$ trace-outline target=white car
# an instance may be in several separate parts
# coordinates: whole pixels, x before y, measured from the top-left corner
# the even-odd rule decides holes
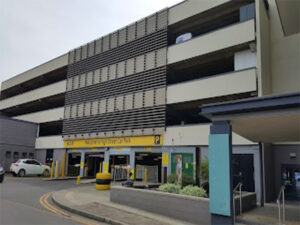
[[[32,159],[21,159],[16,162],[11,164],[10,171],[14,174],[12,175],[23,177],[27,175],[40,175],[49,176],[50,172],[50,167],[42,164],[36,160]]]

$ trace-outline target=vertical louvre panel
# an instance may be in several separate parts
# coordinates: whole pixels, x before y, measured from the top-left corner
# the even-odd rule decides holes
[[[145,65],[144,59],[144,55],[140,55],[142,56],[138,56],[136,59],[136,73],[139,73],[144,71],[144,63]]]
[[[125,74],[125,62],[124,61],[119,63],[118,62],[118,67],[117,71],[118,71],[117,77],[119,78],[124,76]]]
[[[155,66],[155,52],[151,52],[147,54],[146,57],[146,70],[149,70],[154,68]]]
[[[108,77],[108,67],[105,67],[101,69],[101,82],[103,82],[107,81]]]
[[[94,101],[92,103],[92,115],[97,115],[98,113],[99,104],[98,100]]]
[[[118,42],[119,46],[120,46],[126,43],[127,35],[127,29],[125,28],[120,30],[119,31]]]
[[[127,94],[125,97],[125,110],[129,110],[133,108],[133,94]]]
[[[90,116],[91,112],[91,102],[86,102],[85,104],[84,115],[86,116]]]
[[[109,80],[117,79],[116,78],[116,64],[114,64],[110,66],[109,69]]]
[[[129,26],[127,32],[128,30],[127,35],[127,42],[128,42],[132,41],[136,39],[136,24],[133,24]]]
[[[72,85],[73,87],[72,83],[73,85],[73,78],[68,78],[67,81],[67,91],[71,91],[72,89]]]
[[[156,67],[165,66],[166,64],[167,55],[167,51],[165,47],[164,49],[161,49],[156,52]]]
[[[111,39],[110,42],[111,40],[110,47],[112,49],[118,46],[118,32],[114,32],[116,33],[111,34]]]
[[[77,104],[73,104],[71,108],[71,118],[76,118],[77,110]]]
[[[152,33],[156,31],[156,14],[152,16],[147,18],[147,34],[148,34]]]
[[[98,69],[94,71],[94,84],[100,83],[100,69]]]
[[[68,60],[69,64],[73,64],[75,60],[75,50],[73,50],[69,52]]]
[[[75,50],[76,54],[75,61],[77,62],[81,60],[81,47],[80,47]]]
[[[134,59],[130,59],[126,61],[126,75],[129,75],[134,74]]]
[[[86,74],[81,74],[80,77],[80,83],[79,81],[80,86],[78,87],[82,88],[86,86],[85,82],[86,80]]]
[[[135,93],[134,100],[134,107],[135,109],[142,108],[143,106],[143,92],[137,92],[139,93]]]
[[[93,84],[93,72],[91,71],[92,72],[88,72],[87,74],[87,78],[86,81],[87,79],[87,84],[86,85],[88,86]]]
[[[98,54],[102,52],[102,38],[101,38],[97,40],[96,41],[95,54]]]
[[[118,96],[116,99],[116,110],[114,111],[122,111],[123,109],[123,104],[124,106],[123,102],[124,98],[123,96]]]
[[[106,99],[101,99],[100,102],[100,107],[99,105],[100,109],[99,111],[100,113],[101,114],[106,113]]]
[[[116,98],[112,97],[108,99],[107,108],[107,112],[109,113],[110,112],[114,112],[115,99]]]
[[[94,55],[95,49],[95,42],[93,41],[94,42],[90,42],[88,45],[88,57],[90,57]]]
[[[166,10],[159,12],[157,16],[157,30],[163,29],[163,28],[167,27],[168,23],[168,11]]]
[[[145,36],[146,28],[146,24],[145,19],[137,23],[137,38],[141,38],[141,37]]]
[[[152,107],[154,104],[154,90],[147,90],[149,91],[145,91],[145,107]]]
[[[82,59],[88,58],[87,57],[87,45],[83,45],[85,46],[82,46]]]
[[[70,106],[65,106],[64,111],[64,117],[65,119],[69,119],[70,117]]]
[[[155,97],[155,105],[164,105],[166,100],[166,92],[165,88],[158,88],[160,89],[156,89],[155,92],[156,92]]]
[[[103,37],[103,52],[104,52],[110,49],[110,35],[106,35],[108,36]]]
[[[80,103],[78,106],[78,112],[77,113],[78,117],[82,117],[83,116],[84,104],[85,103]]]
[[[78,89],[79,87],[79,75],[77,76],[75,76],[74,79],[73,89]]]

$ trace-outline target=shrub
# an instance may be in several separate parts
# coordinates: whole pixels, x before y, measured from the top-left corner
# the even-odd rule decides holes
[[[182,175],[182,187],[184,187],[190,185],[195,185],[195,181],[193,177],[188,175],[184,173]]]
[[[184,195],[200,197],[207,197],[206,192],[202,187],[192,186],[193,185],[189,185],[185,187],[181,190],[180,189],[180,194]]]
[[[165,192],[178,194],[181,188],[180,185],[168,183],[166,184],[162,184],[164,185],[159,186],[159,191]]]
[[[201,162],[201,178],[203,181],[204,182],[208,180],[209,178],[209,162],[207,158]]]
[[[167,179],[167,183],[170,183],[175,184],[176,182],[176,174],[172,174],[168,175]]]

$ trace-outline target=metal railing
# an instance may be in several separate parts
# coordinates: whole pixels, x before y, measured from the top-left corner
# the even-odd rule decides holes
[[[285,186],[282,186],[278,195],[277,202],[276,200],[278,207],[278,213],[279,225],[285,225]],[[282,199],[282,204],[281,203],[280,199]],[[282,211],[282,218],[281,215],[281,209]],[[282,205],[282,207],[280,206]]]
[[[240,209],[240,215],[242,215],[242,184],[243,186],[242,182],[239,182],[233,190],[233,208],[234,224],[235,222],[236,213],[235,210],[235,194],[237,190],[238,188],[239,190],[238,189],[239,192],[239,197],[240,205],[239,203]]]

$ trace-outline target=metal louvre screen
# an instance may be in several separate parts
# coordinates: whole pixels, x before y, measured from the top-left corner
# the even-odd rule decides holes
[[[166,96],[167,26],[168,10],[166,9],[119,30],[98,39],[69,53],[68,77],[69,81],[65,101],[65,107],[66,113],[63,124],[64,140],[101,137],[136,136],[156,134],[162,134],[165,126],[166,108]]]

